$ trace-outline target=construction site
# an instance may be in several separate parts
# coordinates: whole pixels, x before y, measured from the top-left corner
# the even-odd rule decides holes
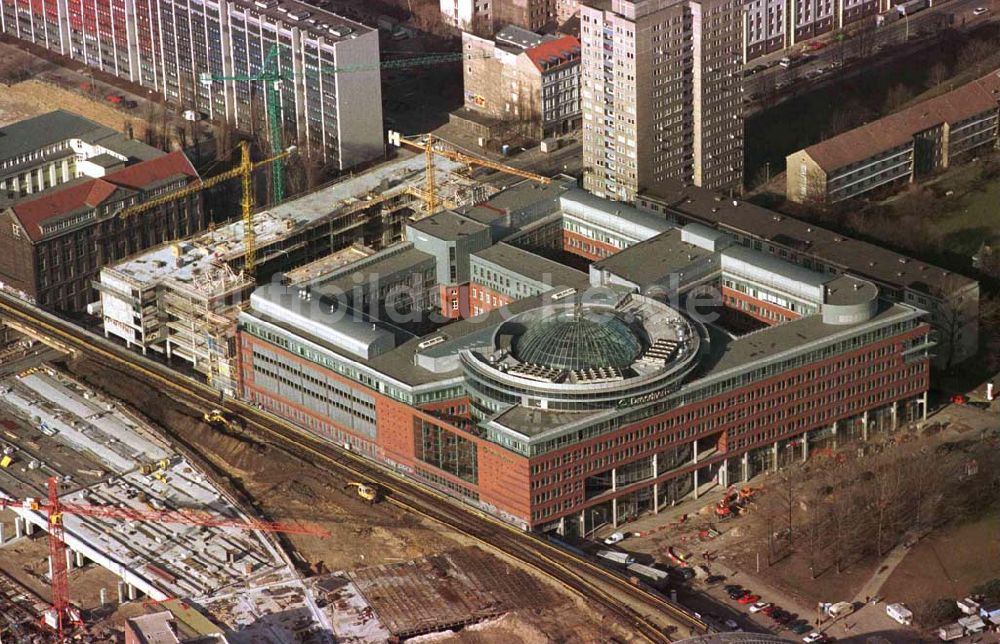
[[[252,214],[254,270],[246,270],[248,249],[245,220],[234,222],[194,237],[160,246],[103,269],[95,286],[101,294],[100,308],[106,336],[118,337],[144,354],[151,352],[188,363],[219,390],[235,396],[235,319],[255,286],[287,271],[293,281],[351,262],[400,242],[406,223],[426,216],[428,161],[421,155],[387,162],[374,170]],[[456,207],[478,203],[489,197],[496,189],[469,178],[463,164],[435,155],[433,159],[435,194],[440,203]]]
[[[471,627],[524,636],[593,635],[606,627],[581,616],[561,625],[549,614],[572,603],[560,591],[516,565],[472,546],[442,526],[429,525],[389,505],[368,503],[363,494],[333,480],[321,469],[222,431],[210,417],[189,417],[183,406],[146,387],[114,376],[106,367],[85,361],[38,362],[15,333],[6,333],[12,365],[37,364],[0,379],[0,452],[0,633],[20,641],[54,641],[53,608],[62,601],[69,607],[62,627],[77,634],[75,619],[81,616],[87,628],[83,641],[112,641],[123,626],[153,631],[166,623],[182,642],[184,634],[199,641],[274,642],[384,641]],[[54,499],[59,505],[62,566],[52,564],[51,507]],[[244,478],[246,485],[232,491],[222,471]],[[58,590],[59,569],[65,571],[63,590]]]

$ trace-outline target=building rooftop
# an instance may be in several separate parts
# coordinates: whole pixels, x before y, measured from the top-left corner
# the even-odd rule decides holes
[[[375,30],[370,27],[323,9],[315,5],[298,2],[294,0],[234,0],[234,4],[244,9],[251,15],[264,15],[273,23],[283,23],[288,29],[297,28],[323,38],[325,42],[332,44],[342,40],[352,39]]]
[[[572,36],[564,36],[554,40],[550,40],[527,49],[525,53],[539,71],[544,72],[560,68],[573,63],[579,64],[581,53],[581,45],[579,40]]]
[[[696,261],[713,256],[713,252],[682,240],[682,231],[678,227],[667,231],[593,263],[595,269],[606,271],[628,281],[641,286],[655,283],[672,274],[679,272]]]
[[[382,194],[394,190],[401,190],[424,181],[425,161],[424,156],[416,156],[403,160],[391,161],[362,174],[254,214],[254,225],[257,247],[261,248],[291,235],[301,228],[328,217],[341,209],[361,202],[371,193],[377,191]],[[243,223],[241,219],[185,240],[163,245],[134,256],[106,269],[127,277],[140,283],[149,283],[170,278],[181,282],[192,283],[220,268],[224,263],[243,256]],[[449,173],[460,168],[460,164],[435,156],[436,169]]]
[[[58,110],[20,121],[0,128],[0,175],[7,175],[16,164],[18,157],[70,139],[79,139],[88,143],[97,144],[136,160],[147,160],[163,155],[161,151],[136,140],[130,139],[123,134],[79,115],[63,110]]]
[[[986,111],[995,110],[1000,99],[1000,70],[989,74],[942,95],[932,98],[890,115],[807,147],[804,151],[822,168],[828,172],[871,157],[887,149],[909,142],[915,134],[944,123],[955,123]]]
[[[554,38],[550,35],[541,35],[516,25],[508,24],[495,33],[494,40],[498,43],[502,43],[512,45],[524,49],[535,47]]]
[[[487,230],[486,226],[453,211],[445,210],[428,217],[408,223],[408,226],[418,231],[446,241],[456,241],[469,235]]]
[[[729,369],[745,368],[748,363],[760,360],[773,358],[784,352],[852,330],[858,326],[867,325],[900,316],[916,317],[920,312],[906,305],[883,303],[874,317],[859,323],[847,325],[824,324],[822,315],[818,313],[764,328],[740,337],[720,344],[714,336],[711,344],[713,356],[710,362],[710,372],[701,374],[703,377],[723,372]]]
[[[380,279],[395,275],[416,271],[422,265],[434,265],[435,257],[412,247],[412,244],[404,243],[384,250],[314,279],[309,285],[313,292],[332,298],[341,298],[346,294],[350,294],[353,289],[369,287]]]
[[[655,215],[625,204],[606,200],[578,188],[573,188],[560,197],[560,204],[563,215],[578,218],[592,225],[598,226],[619,235],[641,241],[666,231],[673,227],[664,217]]]
[[[25,197],[13,206],[12,210],[31,239],[37,241],[44,236],[42,224],[51,220],[66,218],[98,207],[122,189],[127,192],[118,198],[123,198],[135,190],[150,190],[183,177],[197,178],[198,174],[183,152],[178,151],[148,160],[138,162],[99,179],[78,180],[56,186],[39,194],[36,198]]]
[[[570,287],[580,289],[586,289],[589,285],[589,275],[583,272],[508,244],[503,242],[476,252],[473,256],[487,262],[537,281],[550,284],[554,287]]]
[[[553,177],[549,184],[542,184],[526,179],[494,195],[487,200],[470,207],[460,209],[456,212],[485,225],[490,225],[500,219],[505,219],[509,216],[516,220],[511,222],[514,228],[527,222],[513,216],[528,210],[541,216],[557,212],[560,207],[560,196],[576,185],[575,179],[563,176]]]
[[[717,225],[740,236],[764,239],[789,249],[797,254],[815,257],[846,272],[850,272],[894,289],[906,288],[930,294],[936,291],[950,292],[975,284],[975,280],[903,255],[877,245],[844,236],[840,234],[744,201],[732,201],[703,188],[687,186],[675,181],[667,181],[655,190],[643,194],[641,198],[655,199],[671,210],[713,225]]]

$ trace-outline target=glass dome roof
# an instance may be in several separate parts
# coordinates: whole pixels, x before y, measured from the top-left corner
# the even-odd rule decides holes
[[[632,364],[642,351],[643,343],[632,329],[618,317],[608,312],[594,313],[563,312],[533,324],[515,343],[514,356],[522,362],[543,365],[555,368],[576,370],[589,368],[610,367],[622,369]]]

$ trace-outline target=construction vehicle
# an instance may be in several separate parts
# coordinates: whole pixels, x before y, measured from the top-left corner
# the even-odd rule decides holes
[[[379,490],[375,485],[358,482],[349,482],[344,485],[344,489],[355,488],[359,497],[371,504],[374,504],[378,502],[380,498]]]
[[[52,597],[51,608],[44,613],[42,622],[56,633],[56,642],[67,642],[70,629],[84,627],[80,611],[69,602],[68,572],[63,524],[63,515],[75,515],[117,520],[233,528],[262,532],[299,534],[328,538],[330,532],[314,526],[271,522],[252,519],[233,519],[214,514],[184,509],[172,510],[141,509],[115,506],[94,506],[76,503],[63,503],[59,498],[57,477],[49,477],[48,482],[48,500],[31,498],[19,502],[0,498],[0,510],[11,508],[43,513],[47,519],[48,542],[51,567],[51,583]]]
[[[748,504],[757,491],[747,485],[739,488],[735,485],[731,485],[726,490],[722,498],[715,507],[715,513],[718,518],[728,518],[745,512]]]
[[[117,213],[122,218],[142,213],[150,209],[196,193],[237,177],[241,178],[242,186],[241,211],[244,224],[244,272],[252,278],[254,273],[256,253],[256,238],[253,226],[253,217],[254,197],[251,182],[253,173],[258,169],[286,158],[295,152],[296,148],[292,146],[277,154],[258,162],[252,162],[250,156],[249,142],[244,141],[240,143],[241,153],[241,161],[236,167],[191,186],[157,197],[123,209]]]
[[[239,433],[243,431],[243,426],[241,421],[236,417],[219,409],[214,409],[203,414],[203,420],[215,429],[233,433]]]
[[[551,178],[503,164],[436,146],[434,135],[427,134],[423,141],[404,137],[397,131],[389,130],[388,135],[388,140],[390,144],[396,147],[406,146],[424,153],[426,158],[426,187],[423,195],[425,202],[425,209],[427,214],[433,214],[436,210],[439,202],[436,194],[433,156],[437,155],[454,161],[488,168],[511,175],[535,181],[543,185],[551,183]]]
[[[152,475],[156,473],[161,472],[169,468],[170,464],[170,459],[161,459],[161,460],[153,462],[141,464],[139,468],[141,474],[146,475]]]
[[[384,61],[378,63],[344,66],[325,69],[306,67],[298,71],[284,71],[279,67],[280,50],[278,45],[273,45],[268,52],[258,72],[254,74],[229,76],[212,74],[207,72],[201,74],[199,80],[203,85],[210,86],[215,82],[223,81],[261,82],[265,87],[265,107],[272,153],[277,155],[282,145],[279,91],[282,82],[301,83],[305,81],[304,77],[319,78],[340,73],[392,69],[400,69],[461,61],[478,58],[493,57],[490,53],[479,51],[471,53],[441,53],[424,56]],[[284,198],[284,169],[282,160],[278,160],[274,166],[272,174],[273,193],[275,202],[281,202]]]

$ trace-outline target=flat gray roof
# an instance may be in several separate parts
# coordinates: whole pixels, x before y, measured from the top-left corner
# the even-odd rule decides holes
[[[464,216],[486,225],[506,217],[508,213],[518,213],[528,210],[536,211],[543,216],[557,212],[560,208],[560,196],[576,185],[575,178],[560,176],[553,178],[549,184],[542,184],[526,179],[494,195],[486,201],[457,211]]]
[[[548,282],[554,287],[570,287],[581,289],[589,288],[589,275],[583,272],[503,242],[502,242],[485,249],[475,252],[474,256],[515,273],[540,282]]]
[[[851,325],[836,325],[824,324],[822,315],[818,313],[765,328],[720,344],[713,338],[710,371],[703,373],[701,378],[715,373],[742,366],[754,361],[764,359],[782,352],[796,348],[857,327],[877,323],[898,315],[908,313],[915,313],[914,309],[904,305],[883,303],[879,312],[869,320]]]
[[[825,302],[834,305],[843,305],[854,304],[869,301],[878,296],[878,289],[872,282],[846,275],[842,275],[826,283]]]
[[[639,285],[647,285],[660,280],[665,276],[682,269],[697,260],[714,254],[713,252],[681,240],[681,229],[672,229],[630,247],[594,263],[594,267]]]
[[[975,280],[873,244],[845,236],[804,221],[760,207],[745,201],[734,202],[708,190],[683,184],[676,181],[666,181],[655,189],[643,193],[640,198],[654,199],[673,211],[754,238],[760,238],[791,249],[799,253],[816,257],[845,271],[897,288],[908,288],[926,293],[938,290],[949,292],[974,284]]]
[[[353,288],[369,286],[371,280],[383,276],[391,276],[414,270],[422,264],[435,265],[434,256],[411,247],[407,249],[389,253],[374,255],[354,263],[345,265],[328,278],[321,277],[309,283],[311,291],[331,297],[350,293]],[[357,264],[364,265],[352,269]]]
[[[486,226],[449,210],[445,210],[428,217],[407,224],[409,227],[437,238],[449,241],[455,241],[469,235],[487,230]]]

